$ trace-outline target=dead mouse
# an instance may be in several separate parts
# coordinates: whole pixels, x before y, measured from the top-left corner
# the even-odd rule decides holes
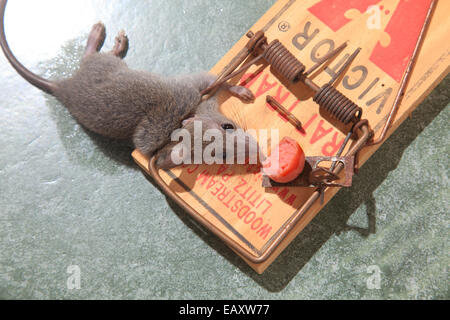
[[[80,67],[72,77],[58,81],[49,81],[38,76],[26,68],[15,58],[7,43],[4,28],[4,17],[7,0],[0,0],[0,44],[6,57],[18,73],[26,80],[36,87],[57,98],[80,124],[89,130],[106,137],[118,139],[131,139],[136,147],[143,153],[150,156],[163,147],[169,145],[164,152],[159,152],[157,164],[162,168],[169,168],[176,165],[166,157],[171,145],[170,140],[171,133],[182,125],[183,120],[193,117],[202,122],[204,129],[212,128],[233,129],[238,128],[235,123],[221,114],[214,97],[207,104],[209,108],[201,108],[196,114],[196,110],[203,102],[200,92],[207,87],[216,79],[214,75],[203,73],[173,77],[167,77],[149,72],[130,70],[122,59],[126,56],[128,48],[128,38],[122,30],[116,38],[114,48],[109,53],[100,53],[106,35],[105,26],[101,22],[94,25],[90,33],[84,55]],[[226,89],[234,95],[248,102],[253,100],[254,96],[247,88],[225,84],[222,89]]]
[[[252,135],[238,127],[234,122],[224,116],[219,110],[219,106],[216,95],[206,100],[202,101],[196,109],[194,114],[183,121],[181,130],[185,129],[185,134],[188,136],[187,141],[179,141],[182,139],[175,139],[162,147],[157,153],[156,162],[156,166],[162,168],[170,168],[176,166],[172,157],[172,150],[177,154],[181,152],[175,148],[184,144],[188,151],[186,154],[182,153],[182,163],[198,163],[196,159],[199,150],[195,146],[201,146],[200,152],[202,157],[201,161],[208,164],[217,163],[224,163],[243,164],[248,163],[257,164],[264,159],[264,155],[260,153],[259,146],[257,142]],[[180,130],[175,130],[175,133]]]

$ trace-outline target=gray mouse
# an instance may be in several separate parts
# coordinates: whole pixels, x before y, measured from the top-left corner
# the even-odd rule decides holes
[[[37,76],[21,64],[12,53],[7,43],[4,28],[4,17],[7,0],[0,0],[0,44],[5,55],[11,64],[22,77],[36,87],[57,98],[81,125],[89,130],[106,137],[117,139],[131,139],[135,146],[143,153],[150,156],[156,153],[159,168],[170,168],[177,165],[171,161],[170,152],[174,145],[170,140],[171,132],[184,125],[188,130],[192,127],[188,119],[194,119],[202,122],[203,129],[213,128],[225,131],[237,129],[237,125],[219,112],[218,104],[215,97],[204,100],[200,92],[209,86],[216,80],[216,76],[204,72],[185,76],[167,77],[150,72],[131,70],[122,59],[126,56],[128,49],[128,39],[123,31],[118,34],[112,51],[100,54],[106,35],[105,26],[101,23],[95,24],[90,33],[80,67],[72,77],[58,81],[50,81]],[[224,84],[220,89],[225,90],[247,102],[254,101],[254,95],[245,87]]]

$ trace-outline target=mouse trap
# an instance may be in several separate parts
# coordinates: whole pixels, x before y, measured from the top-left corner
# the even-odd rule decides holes
[[[257,272],[262,273],[342,187],[351,187],[353,175],[412,112],[431,91],[449,73],[450,55],[450,21],[447,17],[450,7],[450,1],[362,0],[279,0],[234,46],[211,71],[219,76],[218,85],[222,82],[244,85],[252,91],[256,98],[253,103],[245,104],[236,98],[221,92],[219,96],[222,112],[244,128],[259,129],[278,129],[280,138],[286,136],[296,140],[306,153],[306,168],[297,179],[286,184],[277,183],[264,176],[258,165],[186,165],[170,170],[156,170],[154,158],[149,159],[136,150],[132,153],[135,161],[161,186],[162,190],[204,227],[221,239]],[[213,92],[216,87],[212,86],[203,93]]]

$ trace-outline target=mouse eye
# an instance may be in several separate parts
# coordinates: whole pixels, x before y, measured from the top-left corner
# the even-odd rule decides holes
[[[235,126],[234,125],[229,123],[224,123],[226,124],[222,124],[221,127],[225,130],[234,130],[235,128]]]

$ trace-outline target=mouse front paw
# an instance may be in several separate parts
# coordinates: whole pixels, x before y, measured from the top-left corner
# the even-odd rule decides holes
[[[255,97],[253,93],[248,88],[241,86],[234,86],[230,88],[229,87],[229,91],[235,96],[239,98],[244,102],[249,103],[253,102],[255,99]]]

